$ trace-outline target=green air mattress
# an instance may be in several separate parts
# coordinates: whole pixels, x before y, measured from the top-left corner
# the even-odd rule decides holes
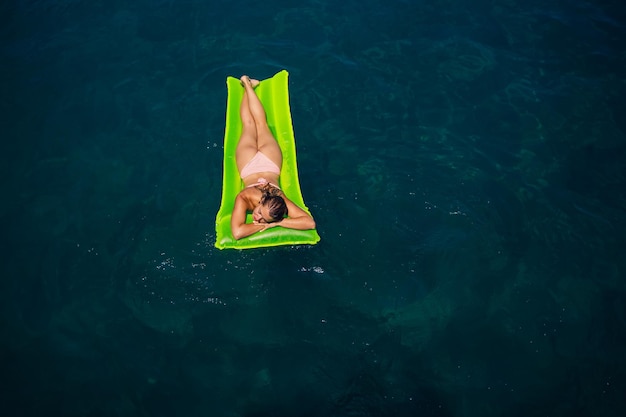
[[[244,91],[238,78],[227,77],[227,88],[228,92],[224,144],[223,185],[221,203],[216,219],[216,247],[220,249],[230,248],[244,249],[285,245],[316,244],[320,239],[316,230],[296,230],[279,227],[270,228],[239,240],[233,238],[230,222],[236,196],[244,188],[236,163],[235,154],[242,127],[239,110]],[[280,186],[287,197],[297,205],[310,214],[304,203],[299,182],[297,166],[295,141],[289,104],[288,81],[288,72],[283,70],[272,77],[262,81],[255,91],[263,104],[267,115],[267,122],[282,151],[283,161],[280,177]],[[252,215],[248,214],[247,222],[252,222]]]

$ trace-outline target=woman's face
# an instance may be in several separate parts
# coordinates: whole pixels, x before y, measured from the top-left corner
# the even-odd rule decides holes
[[[253,220],[258,223],[268,223],[272,222],[272,218],[269,214],[269,209],[263,205],[258,205],[257,207],[253,209],[252,216],[253,214]]]

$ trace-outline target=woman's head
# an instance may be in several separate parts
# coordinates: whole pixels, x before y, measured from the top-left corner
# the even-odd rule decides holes
[[[264,193],[261,199],[258,207],[254,210],[253,214],[255,221],[270,223],[282,220],[289,213],[285,201],[281,196]]]
[[[279,221],[288,215],[288,210],[285,201],[280,195],[280,189],[267,184],[261,188],[262,194],[259,206],[258,206],[252,211],[254,221],[264,223],[271,223]]]

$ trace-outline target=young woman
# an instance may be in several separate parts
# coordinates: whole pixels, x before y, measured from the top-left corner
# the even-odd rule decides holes
[[[315,223],[312,217],[286,197],[279,187],[279,179],[282,163],[282,152],[267,124],[265,111],[262,104],[254,90],[260,82],[243,75],[240,80],[242,85],[245,90],[240,109],[240,114],[243,126],[242,133],[236,149],[236,162],[245,187],[237,196],[231,218],[231,227],[234,238],[239,239],[275,226],[304,230],[315,228]],[[246,223],[246,214],[252,211],[253,223]]]

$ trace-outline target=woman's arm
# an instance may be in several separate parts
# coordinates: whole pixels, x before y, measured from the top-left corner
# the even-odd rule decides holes
[[[251,223],[246,223],[247,204],[244,198],[241,194],[238,194],[236,198],[231,218],[231,229],[233,236],[236,240],[249,236],[265,228],[265,224]]]
[[[284,199],[287,206],[288,212],[288,216],[276,224],[286,228],[301,230],[305,230],[314,229],[316,226],[314,219],[310,215],[287,198],[282,194],[282,198]]]

